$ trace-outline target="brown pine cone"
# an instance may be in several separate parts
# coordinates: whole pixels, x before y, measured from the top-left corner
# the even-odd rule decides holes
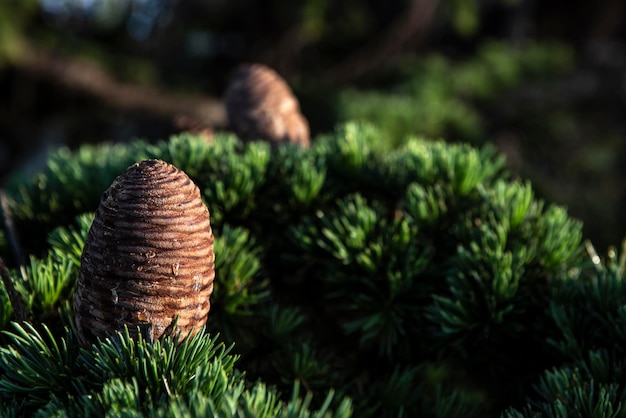
[[[145,160],[128,168],[103,194],[84,247],[76,292],[74,296],[75,321],[80,342],[85,344],[127,327],[134,338],[139,332],[149,341],[153,341],[168,333],[180,333],[181,340],[191,332],[195,333],[205,325],[210,307],[210,296],[213,290],[214,268],[213,237],[208,209],[201,200],[199,189],[185,173],[172,165],[159,160]]]
[[[231,128],[239,137],[243,141],[266,140],[274,145],[280,142],[290,142],[309,147],[309,126],[307,120],[301,113],[299,103],[289,86],[275,71],[261,64],[241,65],[233,74],[224,98]]]

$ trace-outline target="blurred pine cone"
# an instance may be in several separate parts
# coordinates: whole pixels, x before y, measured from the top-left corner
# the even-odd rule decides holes
[[[266,140],[273,144],[281,142],[292,142],[307,147],[309,146],[309,127],[306,118],[301,114],[299,102],[286,82],[275,71],[261,64],[252,64],[239,66],[233,74],[224,98],[231,128],[239,137],[243,141]]]

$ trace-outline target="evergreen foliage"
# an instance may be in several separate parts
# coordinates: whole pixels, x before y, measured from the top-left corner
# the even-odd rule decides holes
[[[127,330],[88,348],[80,348],[71,332],[67,333],[58,341],[44,324],[41,332],[29,324],[23,326],[15,324],[13,332],[5,332],[12,344],[0,349],[1,369],[3,373],[0,377],[0,409],[4,414],[31,414],[35,416],[142,416],[157,417],[190,416],[319,417],[347,417],[351,411],[348,399],[341,402],[335,412],[328,410],[334,396],[331,391],[318,411],[309,412],[310,395],[303,400],[298,397],[298,385],[294,389],[291,402],[279,401],[273,391],[261,383],[246,387],[242,375],[234,370],[236,357],[228,354],[230,350],[204,332],[187,338],[180,344],[171,335],[152,344],[141,338],[136,341],[131,338]]]
[[[5,292],[1,292],[3,337],[0,352],[0,397],[5,415],[75,416],[84,411],[93,416],[349,416],[354,408],[354,416],[565,416],[621,412],[626,313],[624,307],[624,259],[613,250],[604,264],[585,255],[580,223],[568,216],[566,210],[537,199],[529,183],[509,178],[502,158],[492,149],[409,138],[404,146],[384,153],[374,144],[381,139],[373,127],[351,122],[338,127],[333,134],[318,138],[309,150],[287,145],[272,149],[261,143],[241,144],[233,136],[218,134],[211,143],[186,134],[153,145],[139,141],[126,146],[85,146],[75,151],[60,150],[51,155],[47,168],[32,179],[16,178],[7,192],[13,217],[32,254],[29,265],[11,270],[11,277],[26,303],[32,324],[10,325],[11,311]],[[69,303],[86,235],[101,193],[131,163],[150,156],[165,159],[188,173],[196,181],[210,209],[215,233],[216,277],[207,330],[177,345],[169,337],[151,344],[123,333],[81,349],[72,334]]]
[[[625,287],[626,241],[619,256],[613,247],[603,262],[588,242],[589,251],[592,257],[593,268],[577,272],[573,280],[560,283],[554,290],[554,297],[550,304],[550,313],[557,329],[548,341],[561,356],[564,365],[546,371],[539,381],[534,385],[534,393],[529,397],[531,401],[523,410],[506,410],[506,417],[529,417],[536,416],[559,417],[571,416],[610,417],[623,416],[626,411],[624,407],[626,370],[624,363],[625,343]]]
[[[485,142],[486,127],[484,105],[503,95],[525,82],[538,81],[564,73],[573,67],[573,52],[566,45],[555,43],[529,43],[516,48],[505,42],[490,41],[481,45],[471,59],[464,62],[453,62],[440,54],[434,54],[414,62],[407,60],[400,72],[400,82],[384,91],[377,89],[369,90],[352,88],[341,91],[337,98],[336,111],[339,120],[363,120],[378,125],[383,140],[378,142],[378,147],[389,148],[400,146],[408,135],[422,135],[432,138],[440,137],[473,142]],[[474,2],[456,1],[465,4]]]

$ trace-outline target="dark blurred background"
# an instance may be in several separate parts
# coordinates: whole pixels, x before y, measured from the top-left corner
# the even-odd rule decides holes
[[[350,119],[371,122],[379,128],[382,148],[394,148],[409,135],[479,144],[492,143],[506,155],[513,175],[531,179],[540,198],[568,206],[572,215],[585,221],[585,232],[599,249],[622,242],[626,229],[623,212],[626,207],[626,141],[626,3],[622,0],[573,1],[557,0],[302,0],[0,0],[0,166],[3,183],[14,170],[35,170],[43,163],[48,148],[106,141],[125,142],[137,137],[155,141],[187,129],[207,134],[229,128],[221,98],[233,68],[241,62],[261,62],[277,70],[292,86],[315,135],[331,131],[336,124]]]

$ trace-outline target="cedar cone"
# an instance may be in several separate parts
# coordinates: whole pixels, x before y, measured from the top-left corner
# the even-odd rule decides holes
[[[214,268],[213,237],[208,209],[201,200],[199,189],[185,173],[172,165],[160,160],[146,160],[135,164],[117,178],[103,194],[83,250],[77,287],[74,297],[75,319],[79,341],[84,344],[128,327],[129,333],[135,338],[139,332],[149,341],[154,341],[164,334],[180,332],[181,339],[191,332],[195,334],[205,325],[210,307],[210,296],[213,290]]]
[[[301,114],[299,103],[289,86],[275,71],[261,64],[252,64],[239,66],[232,76],[224,98],[225,103],[231,128],[242,141],[266,140],[274,145],[280,142],[293,142],[305,147],[309,147],[309,126],[305,117]]]

